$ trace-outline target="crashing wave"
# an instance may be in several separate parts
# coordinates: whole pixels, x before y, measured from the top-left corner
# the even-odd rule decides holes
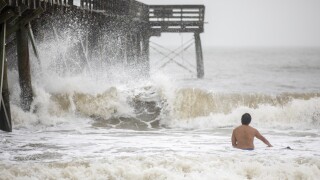
[[[274,126],[278,124],[282,126],[289,126],[302,124],[305,126],[319,126],[320,122],[320,93],[285,93],[277,95],[238,93],[216,93],[200,89],[187,88],[175,90],[173,93],[166,93],[160,88],[149,86],[125,91],[112,87],[101,93],[95,94],[80,92],[56,93],[51,94],[49,100],[44,101],[43,98],[35,102],[37,107],[42,107],[41,103],[48,101],[47,109],[42,108],[40,120],[47,116],[64,118],[72,114],[93,120],[92,127],[119,128],[141,130],[163,127],[175,127],[198,128],[218,127],[233,126],[239,123],[239,118],[241,114],[247,112],[252,113],[256,124],[266,126]],[[17,124],[22,123],[16,114],[21,113],[17,108],[13,108],[13,119]],[[43,123],[41,120],[37,123]],[[47,110],[47,114],[43,112]]]

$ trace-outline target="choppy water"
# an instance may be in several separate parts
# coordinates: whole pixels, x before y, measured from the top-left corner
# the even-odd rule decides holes
[[[127,75],[128,70],[119,71],[120,67],[114,67],[106,75],[98,69],[93,73],[64,74],[63,76],[50,72],[41,76],[34,70],[34,87],[36,96],[32,108],[32,112],[23,112],[19,106],[19,92],[17,71],[11,71],[9,75],[14,129],[12,133],[0,132],[0,179],[317,179],[320,175],[320,79],[320,49],[206,49],[205,54],[206,77],[202,80],[195,79],[194,75],[172,64],[161,71],[157,71],[158,62],[152,61],[152,74],[150,79],[130,79]],[[252,123],[271,143],[275,147],[267,149],[261,141],[255,140],[256,151],[243,151],[232,148],[230,141],[232,129],[240,124],[240,116],[246,112],[250,112],[253,118]],[[44,64],[44,68],[50,68],[50,60],[49,56]],[[289,145],[293,150],[286,149]]]

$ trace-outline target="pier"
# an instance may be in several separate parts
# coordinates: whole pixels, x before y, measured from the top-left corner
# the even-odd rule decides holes
[[[0,129],[11,133],[12,129],[7,71],[10,64],[16,59],[19,76],[21,106],[24,111],[29,111],[33,100],[33,92],[31,84],[30,61],[29,49],[31,49],[41,65],[37,44],[37,39],[43,39],[46,33],[58,38],[60,32],[67,26],[71,18],[76,18],[77,21],[85,23],[86,33],[74,46],[80,59],[89,66],[93,58],[94,54],[100,54],[101,60],[108,59],[108,63],[113,64],[118,64],[134,68],[138,66],[142,74],[148,75],[150,68],[149,59],[150,37],[155,36],[161,36],[162,33],[193,33],[194,35],[197,70],[197,78],[204,78],[204,70],[203,55],[200,34],[204,32],[204,25],[205,7],[202,5],[149,5],[133,0],[80,0],[80,6],[76,6],[73,0],[0,0],[0,94]],[[62,65],[68,68],[68,57],[61,57]],[[106,39],[103,35],[106,31],[111,35]],[[55,24],[55,20],[59,20],[60,25]]]
[[[151,36],[161,36],[161,33],[194,33],[194,40],[196,56],[196,62],[197,68],[196,70],[198,78],[204,78],[204,70],[203,53],[201,41],[200,34],[204,32],[204,26],[205,6],[201,5],[150,5],[149,8],[149,23],[151,34]],[[170,51],[173,53],[178,54],[179,52]],[[184,66],[176,62],[180,66],[184,68]]]

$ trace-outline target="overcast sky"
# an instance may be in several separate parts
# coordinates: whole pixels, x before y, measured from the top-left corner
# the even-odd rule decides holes
[[[204,46],[241,47],[284,47],[320,47],[320,0],[138,0],[147,4],[202,4],[206,5],[206,14],[205,21],[209,23],[205,25],[205,33],[201,35]],[[165,35],[161,38],[168,43],[172,42],[173,35]]]

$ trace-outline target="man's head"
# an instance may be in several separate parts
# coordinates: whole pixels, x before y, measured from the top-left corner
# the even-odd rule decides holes
[[[249,125],[251,121],[251,115],[248,113],[246,113],[242,115],[241,122],[243,125]]]

